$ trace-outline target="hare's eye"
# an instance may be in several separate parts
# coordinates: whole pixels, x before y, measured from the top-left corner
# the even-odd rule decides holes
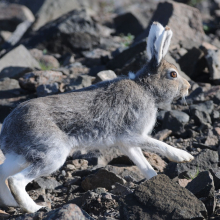
[[[172,71],[171,73],[170,71],[170,75],[172,78],[176,78],[177,77],[177,73],[175,71]]]

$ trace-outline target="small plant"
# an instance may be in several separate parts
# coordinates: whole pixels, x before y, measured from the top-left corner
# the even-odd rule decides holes
[[[119,35],[122,37],[122,45],[125,47],[129,47],[132,43],[134,39],[134,35],[133,35],[129,33],[126,37],[124,34]]]
[[[198,4],[202,2],[204,0],[189,0],[188,3],[189,5],[194,7]]]
[[[44,55],[47,54],[47,49],[44,49],[43,52]]]
[[[39,63],[41,70],[45,70],[44,71],[52,69],[52,67],[47,65],[43,62],[39,62]]]

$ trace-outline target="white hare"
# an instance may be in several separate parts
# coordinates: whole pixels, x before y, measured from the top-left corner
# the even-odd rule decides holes
[[[161,24],[154,22],[151,27],[147,43],[147,54],[149,59],[147,64],[135,74],[131,73],[130,78],[124,77],[113,80],[100,83],[87,88],[64,94],[39,98],[24,102],[11,112],[9,116],[5,119],[0,136],[0,145],[6,159],[0,167],[0,204],[8,206],[19,206],[22,210],[30,213],[35,212],[41,208],[30,198],[25,190],[25,186],[31,181],[41,176],[48,175],[60,168],[64,163],[68,155],[72,149],[78,149],[105,148],[117,146],[136,164],[148,180],[157,174],[142,154],[142,149],[153,150],[167,157],[169,160],[177,162],[185,162],[193,160],[193,156],[186,152],[168,145],[165,143],[152,138],[148,135],[151,131],[155,123],[157,110],[159,106],[171,103],[174,98],[186,96],[190,85],[185,79],[180,76],[176,67],[163,59],[169,48],[172,32],[168,26],[164,28]],[[7,178],[10,191],[4,182]]]

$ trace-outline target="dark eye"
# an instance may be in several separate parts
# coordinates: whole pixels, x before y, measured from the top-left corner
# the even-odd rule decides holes
[[[170,71],[170,75],[172,78],[176,78],[177,77],[177,73],[175,71],[172,71],[171,73]]]

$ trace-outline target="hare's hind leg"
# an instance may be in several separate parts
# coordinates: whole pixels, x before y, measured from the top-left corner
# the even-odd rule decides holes
[[[140,147],[120,147],[121,151],[129,157],[138,167],[142,172],[146,178],[147,179],[149,179],[157,175],[157,174],[153,168],[150,164],[146,159],[144,156]]]
[[[29,196],[26,191],[25,188],[27,184],[38,177],[48,175],[54,172],[62,166],[65,161],[67,156],[68,156],[69,152],[68,150],[62,149],[62,155],[60,151],[55,148],[53,152],[48,154],[46,157],[39,161],[30,165],[26,168],[20,172],[8,178],[8,181],[9,187],[16,201],[23,211],[31,213],[38,211],[42,206],[37,205]]]
[[[18,205],[8,188],[5,181],[8,177],[13,175],[19,172],[27,166],[27,164],[25,158],[19,155],[15,154],[9,154],[5,155],[6,158],[3,164],[0,165],[0,205],[7,206],[12,206],[17,207]]]

